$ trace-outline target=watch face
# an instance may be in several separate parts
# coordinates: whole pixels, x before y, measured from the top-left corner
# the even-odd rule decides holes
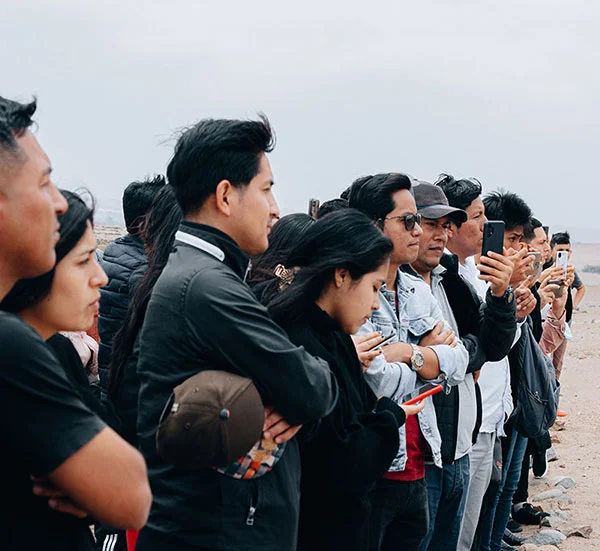
[[[414,360],[415,365],[419,367],[422,367],[424,363],[424,358],[421,352],[417,352],[419,353],[415,353]]]

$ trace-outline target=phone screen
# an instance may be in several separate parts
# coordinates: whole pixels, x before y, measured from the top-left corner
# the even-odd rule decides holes
[[[412,400],[420,395],[436,388],[440,385],[432,383],[427,383],[422,386],[406,394],[402,398],[402,404]]]

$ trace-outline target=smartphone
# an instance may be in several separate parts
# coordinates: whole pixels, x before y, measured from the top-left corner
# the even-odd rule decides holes
[[[556,256],[556,266],[559,267],[563,268],[566,270],[568,262],[568,251],[557,251]]]
[[[369,349],[369,350],[373,350],[377,348],[381,347],[387,344],[394,338],[395,334],[396,333],[391,333],[391,334],[385,337],[384,337],[383,341],[380,342]]]
[[[421,401],[426,398],[442,391],[444,387],[442,384],[426,383],[426,384],[415,390],[403,396],[402,401],[402,405],[411,405]]]
[[[530,275],[535,275],[535,280],[539,279],[543,268],[541,257],[541,253],[536,251],[534,252],[530,252],[525,255],[527,257],[535,257],[531,265],[531,270]]]
[[[488,252],[492,251],[502,255],[503,253],[503,249],[505,225],[503,221],[488,221],[484,223],[483,234],[483,238],[482,255],[487,255]]]
[[[309,199],[308,213],[312,218],[317,219],[319,207],[320,207],[320,203],[319,199],[314,198]]]

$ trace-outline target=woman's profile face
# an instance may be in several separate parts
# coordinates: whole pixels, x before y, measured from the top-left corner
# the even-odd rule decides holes
[[[67,331],[84,331],[90,328],[98,311],[100,295],[99,289],[106,284],[108,280],[106,275],[96,260],[94,254],[97,244],[91,225],[88,221],[86,231],[72,250],[60,260],[56,267],[54,277],[50,291],[46,297],[38,303],[31,307],[30,313],[35,319],[35,324],[50,332]]]
[[[336,272],[335,299],[335,304],[332,317],[337,321],[343,331],[348,334],[354,334],[370,318],[373,311],[379,309],[379,291],[386,279],[389,265],[389,261],[385,261],[376,271],[367,273],[358,280],[352,280],[347,272],[342,281],[340,272]]]

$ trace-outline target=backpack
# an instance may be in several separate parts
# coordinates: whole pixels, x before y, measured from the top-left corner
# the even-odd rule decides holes
[[[511,356],[519,363],[518,376],[516,391],[516,406],[512,414],[511,419],[514,427],[521,436],[528,438],[536,438],[542,436],[555,421],[560,391],[560,383],[556,380],[555,371],[551,361],[542,351],[535,339],[528,322],[521,325],[522,335],[511,352]]]

